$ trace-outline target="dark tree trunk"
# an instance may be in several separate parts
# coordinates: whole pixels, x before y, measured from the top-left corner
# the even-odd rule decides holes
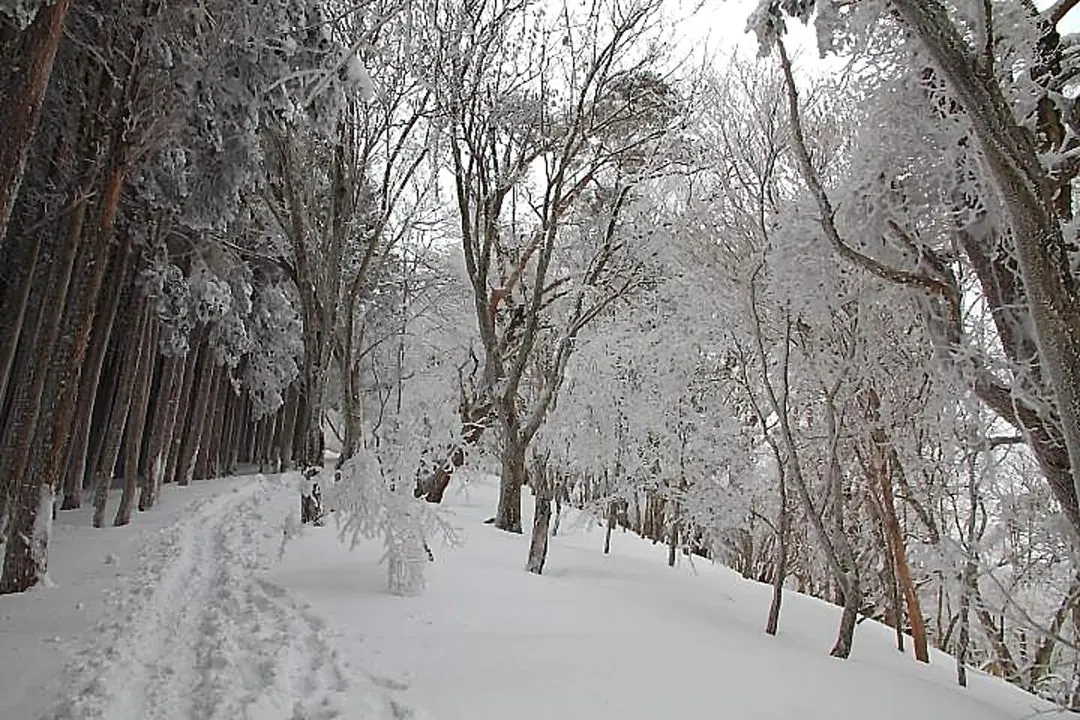
[[[181,442],[177,464],[175,481],[183,487],[189,484],[193,476],[197,457],[203,437],[203,429],[207,413],[207,409],[216,379],[216,367],[213,361],[213,352],[205,345],[199,355],[194,373],[197,380],[194,391],[194,399],[191,403],[188,420]]]
[[[153,362],[149,370],[150,374],[146,407],[144,426],[141,436],[138,464],[139,491],[138,508],[140,512],[146,509],[143,504],[147,491],[147,481],[150,477],[150,467],[151,463],[150,446],[156,420],[160,410],[160,405],[164,402],[162,385],[165,381],[163,370],[165,358],[160,352],[156,338],[152,351]],[[158,324],[152,310],[149,322],[154,326],[155,334],[158,330]]]
[[[227,382],[226,378],[228,370],[224,365],[215,367],[209,396],[206,403],[205,416],[200,430],[199,452],[197,456],[195,478],[204,479],[214,477],[219,473],[216,464],[216,454],[220,436],[221,424],[223,417],[222,407],[224,394],[223,385]]]
[[[30,234],[20,234],[18,241],[11,244],[19,246],[3,254],[4,273],[13,273],[8,277],[0,303],[0,413],[6,404],[5,400],[15,362],[16,350],[26,317],[35,272],[42,242]],[[3,419],[0,415],[0,428],[3,424]]]
[[[491,403],[484,403],[476,407],[464,410],[462,420],[462,442],[448,445],[443,461],[437,464],[433,471],[418,480],[414,493],[414,497],[424,497],[426,501],[437,504],[441,502],[455,469],[462,467],[465,462],[467,449],[475,446],[480,440],[494,417]]]
[[[535,512],[528,559],[526,567],[527,571],[536,574],[542,574],[547,554],[552,501],[550,495],[544,491],[535,493]]]
[[[252,443],[252,460],[257,466],[259,473],[266,472],[266,460],[264,456],[265,439],[267,424],[270,420],[269,416],[264,416],[255,423]]]
[[[273,472],[281,472],[284,467],[285,461],[283,457],[283,446],[286,433],[288,429],[286,423],[286,411],[287,407],[284,403],[273,415],[273,431],[268,454],[268,461]]]
[[[43,251],[43,257],[35,269],[32,289],[27,308],[27,317],[18,343],[12,371],[12,378],[22,378],[21,382],[14,382],[0,412],[0,571],[6,551],[6,542],[16,511],[19,490],[24,471],[16,474],[18,458],[17,448],[19,439],[32,434],[34,427],[24,428],[33,395],[32,382],[37,362],[37,353],[41,335],[39,331],[43,303],[41,289],[49,282],[50,272],[48,257],[51,250]]]
[[[668,545],[668,563],[669,567],[674,567],[676,562],[677,554],[677,547],[679,542],[680,532],[680,526],[679,515],[677,505],[672,503],[672,517],[669,530]]]
[[[246,420],[247,406],[245,394],[241,391],[240,393],[229,392],[228,411],[227,416],[228,420],[225,432],[226,438],[221,450],[221,460],[223,473],[228,476],[235,473],[239,447],[241,439],[242,428]]]
[[[126,441],[125,439],[124,481],[121,499],[114,521],[114,526],[122,526],[130,523],[140,481],[139,475],[140,455],[145,424],[152,372],[155,361],[156,335],[156,324],[148,318],[141,321],[143,327],[142,336],[135,350],[138,356],[133,380],[135,384],[125,425]]]
[[[42,6],[31,25],[17,38],[11,64],[0,71],[3,84],[0,95],[5,100],[0,106],[0,127],[5,130],[0,136],[0,242],[5,237],[7,225],[18,191],[27,155],[36,129],[42,103],[52,70],[54,60],[71,0],[58,0],[54,4]]]
[[[525,447],[506,438],[503,452],[502,473],[500,481],[500,491],[495,526],[502,530],[515,533],[522,533],[521,514],[521,492],[525,479]]]
[[[203,356],[208,351],[202,339],[202,331],[197,331],[193,336],[189,349],[184,361],[184,370],[177,409],[172,432],[165,437],[168,444],[166,470],[163,481],[179,483],[180,457],[187,437],[190,431],[190,422],[197,375],[204,363]]]
[[[307,400],[303,388],[296,387],[296,410],[292,436],[292,455],[297,467],[303,469],[306,463],[303,448],[305,440],[305,420],[308,411],[306,410]],[[270,421],[272,418],[264,418],[264,420]]]
[[[98,284],[98,303],[89,334],[89,342],[80,374],[77,401],[73,409],[72,430],[68,448],[62,509],[74,509],[81,506],[83,488],[89,462],[91,428],[96,405],[102,392],[101,381],[111,333],[116,317],[129,259],[131,234],[126,232],[122,241],[113,251],[104,280]]]
[[[260,454],[261,462],[272,472],[277,472],[280,467],[279,460],[280,452],[277,448],[283,435],[284,429],[283,413],[279,408],[279,411],[268,415],[264,418],[263,429],[260,446]]]
[[[70,234],[59,240],[47,286],[40,288],[42,300],[33,345],[33,362],[28,382],[16,388],[12,410],[15,414],[15,423],[5,427],[5,435],[11,435],[11,463],[5,467],[9,487],[3,512],[10,519],[0,523],[0,545],[5,546],[3,575],[0,579],[0,593],[20,592],[32,586],[45,571],[49,530],[40,525],[51,523],[53,486],[43,474],[44,468],[31,466],[32,455],[44,456],[43,450],[35,443],[48,442],[39,428],[42,408],[46,401],[44,390],[51,375],[57,381],[54,352],[60,344],[60,332],[75,259],[79,247],[78,236]],[[48,497],[48,508],[43,507],[43,500]],[[50,405],[56,402],[56,397],[47,400]],[[49,484],[48,492],[41,484]]]
[[[846,579],[846,586],[842,588],[844,604],[837,639],[830,653],[831,656],[839,658],[848,658],[853,645],[853,637],[861,601],[861,595],[858,577],[854,572],[848,572]]]
[[[173,431],[179,402],[184,359],[180,356],[173,356],[162,359],[159,386],[146,453],[147,458],[143,490],[139,500],[139,510],[146,510],[153,506],[157,500],[165,471],[170,437]]]
[[[117,381],[115,385],[112,405],[103,434],[102,451],[97,460],[94,475],[94,503],[93,526],[99,528],[104,527],[110,487],[131,405],[131,399],[136,381],[135,376],[141,354],[143,328],[149,314],[143,311],[141,299],[136,299],[136,292],[132,290],[131,310],[125,313],[126,318],[120,321],[123,327],[116,328],[123,331],[118,338],[118,345],[121,349],[126,346],[132,348],[118,359]]]
[[[791,520],[791,515],[787,500],[787,491],[785,474],[782,469],[779,474],[779,492],[780,506],[778,524],[777,549],[772,587],[772,597],[765,630],[767,634],[775,636],[777,632],[783,597],[783,588],[788,570],[788,548]]]
[[[608,507],[608,511],[603,554],[610,554],[611,539],[612,533],[616,523],[616,501],[611,501]]]

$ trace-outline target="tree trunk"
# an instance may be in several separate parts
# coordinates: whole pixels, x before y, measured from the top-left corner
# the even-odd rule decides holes
[[[58,0],[54,4],[41,6],[31,25],[18,37],[12,65],[4,70],[3,102],[0,106],[0,127],[5,128],[0,138],[0,243],[4,239],[8,222],[19,188],[27,155],[36,129],[42,103],[52,70],[54,60],[71,0]]]
[[[284,472],[295,467],[294,442],[296,425],[298,414],[298,394],[295,387],[291,387],[288,392],[286,404],[282,407],[282,415],[283,425],[281,441],[281,450],[282,464],[280,470]]]
[[[133,302],[134,308],[126,314],[128,319],[121,321],[126,327],[118,339],[120,347],[129,346],[134,349],[118,359],[119,366],[112,405],[103,434],[102,451],[97,460],[94,476],[94,511],[92,523],[95,528],[104,527],[109,492],[131,403],[132,390],[135,384],[135,371],[138,365],[142,344],[139,340],[148,314],[142,311],[141,302]]]
[[[502,530],[515,533],[522,533],[521,514],[521,492],[525,477],[525,458],[526,448],[519,443],[515,443],[511,438],[506,438],[502,461],[502,474],[500,480],[500,491],[495,526]]]
[[[132,392],[128,416],[125,422],[125,441],[124,482],[121,500],[114,521],[114,526],[122,526],[130,523],[140,482],[139,474],[140,454],[143,445],[142,438],[145,426],[150,387],[155,360],[156,336],[156,325],[150,317],[140,321],[143,326],[142,336],[135,350],[138,356],[134,377],[135,385]],[[148,309],[144,314],[149,315]]]
[[[38,515],[45,493],[39,485],[49,482],[42,473],[45,468],[31,466],[32,455],[42,455],[42,448],[35,443],[47,442],[39,427],[44,402],[55,403],[59,398],[44,398],[48,378],[57,378],[54,354],[60,342],[60,332],[75,259],[79,246],[78,237],[70,234],[59,239],[46,287],[40,289],[42,302],[32,344],[33,362],[28,381],[17,386],[12,407],[14,422],[5,426],[5,435],[10,436],[11,444],[3,443],[4,450],[11,452],[10,463],[4,466],[8,488],[0,522],[0,547],[4,548],[4,568],[0,586],[0,593],[22,591],[31,587],[44,572],[44,564],[47,560],[47,547],[36,544],[48,542],[51,531],[38,525],[52,523],[52,483],[48,495],[50,501],[46,518]]]
[[[849,572],[844,579],[844,583],[841,587],[844,602],[841,620],[836,641],[830,653],[831,656],[844,659],[849,657],[853,643],[853,637],[862,597],[858,576],[855,572]]]
[[[212,350],[206,344],[200,353],[194,371],[195,378],[194,387],[194,400],[191,404],[188,420],[182,437],[177,461],[175,481],[182,486],[188,485],[192,479],[198,454],[200,450],[208,405],[216,379],[216,367],[214,363]]]
[[[605,533],[604,550],[605,555],[610,553],[610,549],[612,532],[616,523],[616,514],[615,501],[610,501],[608,508],[608,513],[606,529]]]
[[[15,275],[9,278],[2,294],[0,308],[0,413],[5,405],[10,381],[15,362],[16,351],[25,320],[35,273],[42,243],[40,238],[28,234],[18,239],[19,247],[3,255],[4,266]],[[3,416],[0,415],[0,428],[3,424]]]
[[[680,525],[678,505],[676,502],[669,502],[671,517],[668,534],[668,557],[667,562],[670,567],[675,567],[677,556],[677,547],[679,542],[680,532]]]
[[[181,452],[189,432],[191,412],[195,391],[197,374],[205,364],[202,358],[207,351],[203,332],[201,328],[193,332],[189,342],[189,349],[184,358],[184,370],[181,383],[179,399],[173,424],[173,431],[166,435],[165,442],[167,443],[166,466],[163,482],[179,483],[179,471]]]
[[[322,427],[322,421],[324,409],[323,403],[325,379],[317,366],[305,372],[305,381],[303,391],[305,398],[298,420],[300,443],[299,454],[300,464],[305,467],[322,467],[324,462],[324,441]]]
[[[221,423],[223,419],[222,400],[224,393],[223,387],[226,383],[227,368],[223,364],[215,367],[209,395],[206,402],[205,416],[200,431],[200,443],[195,465],[195,479],[206,479],[217,476],[216,457],[217,446],[220,439]]]
[[[88,456],[90,451],[90,436],[93,416],[99,395],[102,391],[101,380],[110,337],[116,318],[122,293],[117,288],[123,288],[130,256],[131,233],[124,233],[121,243],[113,249],[111,260],[102,260],[101,265],[108,265],[104,278],[98,285],[98,304],[89,333],[89,343],[80,373],[78,394],[72,422],[72,435],[68,447],[62,510],[81,507],[83,486],[87,475]]]
[[[169,439],[172,434],[179,404],[179,392],[181,388],[183,356],[171,356],[164,358],[161,364],[160,381],[151,424],[150,436],[147,448],[146,476],[139,500],[139,510],[146,511],[156,503],[165,472]]]
[[[883,473],[882,480],[882,506],[884,525],[894,563],[896,579],[904,598],[916,659],[921,662],[930,663],[925,624],[918,595],[906,556],[906,550],[894,504],[892,484]]]
[[[981,63],[975,62],[943,5],[937,0],[893,0],[900,19],[926,47],[971,122],[1009,224],[1017,262],[1023,282],[1039,355],[1054,395],[1069,462],[1071,485],[1050,482],[1070,524],[1074,541],[1080,537],[1080,337],[1075,329],[1080,323],[1080,304],[1067,273],[1068,255],[1045,169],[1041,165],[1032,135],[1017,124],[1011,108],[993,77],[987,77]]]
[[[535,511],[529,552],[526,569],[529,573],[542,574],[547,554],[552,501],[548,491],[536,491],[534,499],[535,505]]]
[[[778,624],[782,603],[784,583],[786,579],[788,568],[788,542],[790,533],[791,515],[787,500],[787,493],[785,473],[782,466],[779,462],[779,452],[775,451],[780,469],[779,473],[779,496],[780,506],[778,522],[777,554],[772,585],[772,597],[765,630],[767,634],[775,636],[778,630]]]

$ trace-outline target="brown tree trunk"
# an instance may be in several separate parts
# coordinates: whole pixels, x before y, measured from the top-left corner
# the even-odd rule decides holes
[[[142,335],[135,350],[138,356],[133,379],[134,383],[128,416],[125,422],[125,439],[124,481],[121,499],[114,521],[114,526],[122,526],[130,523],[140,482],[139,474],[140,452],[143,446],[143,437],[153,369],[156,358],[156,325],[151,318],[145,318],[139,322],[143,326]]]
[[[875,389],[871,388],[866,392],[866,414],[871,426],[870,436],[873,443],[869,469],[876,477],[871,479],[872,484],[877,486],[881,500],[880,506],[883,528],[889,543],[897,583],[903,595],[910,627],[915,656],[920,662],[930,663],[925,624],[918,595],[907,559],[905,543],[895,507],[892,479],[893,473],[899,470],[900,462],[899,457],[887,433],[880,423],[880,399]],[[901,621],[897,618],[898,627]]]
[[[142,350],[141,340],[148,313],[144,312],[141,299],[136,299],[137,291],[131,291],[131,309],[123,315],[127,317],[121,321],[122,327],[117,328],[122,331],[118,338],[118,347],[122,348],[126,346],[132,349],[118,357],[118,370],[112,405],[103,432],[102,451],[97,459],[94,475],[94,511],[92,523],[95,528],[104,527],[109,492],[131,406],[131,400],[136,380],[135,376]]]
[[[139,501],[139,510],[146,511],[156,503],[165,471],[169,437],[173,431],[179,399],[183,369],[183,356],[169,356],[162,359],[159,386],[152,419],[149,440],[146,451],[147,459],[143,489]]]
[[[29,588],[44,574],[52,513],[52,485],[42,472],[48,468],[31,466],[34,454],[41,460],[44,453],[39,443],[47,442],[46,430],[38,427],[43,405],[54,405],[59,398],[44,398],[49,377],[57,381],[58,369],[54,363],[62,363],[63,358],[53,358],[60,344],[60,333],[76,255],[79,248],[78,234],[71,233],[58,241],[47,286],[40,289],[42,302],[33,344],[33,365],[28,382],[16,388],[12,410],[16,421],[4,429],[11,438],[11,463],[4,468],[9,486],[3,511],[8,519],[0,524],[0,545],[4,546],[4,569],[0,584],[0,593],[19,592]],[[47,495],[49,502],[45,517],[38,514]],[[48,493],[40,486],[44,483],[49,485]]]
[[[228,398],[224,439],[220,449],[220,461],[223,475],[232,475],[235,471],[235,464],[241,436],[240,430],[244,422],[247,407],[242,389],[239,393],[231,392],[227,393]]]
[[[67,452],[63,502],[62,509],[74,509],[81,506],[83,485],[87,474],[88,456],[90,449],[90,434],[95,406],[101,389],[101,379],[110,337],[118,309],[130,256],[131,233],[124,233],[122,241],[113,250],[111,260],[102,259],[99,264],[106,275],[98,282],[96,310],[89,331],[88,345],[79,374],[78,394],[73,409],[72,430]]]
[[[610,553],[611,541],[612,532],[616,523],[616,510],[615,501],[610,501],[608,507],[607,523],[606,525],[604,547],[603,551],[605,555]]]
[[[515,533],[522,533],[521,516],[521,492],[525,479],[525,447],[515,442],[510,438],[506,438],[503,452],[499,499],[495,522],[495,526],[502,530]]]
[[[0,136],[0,243],[4,239],[8,222],[18,191],[28,151],[32,142],[66,16],[70,6],[70,0],[59,0],[55,3],[41,7],[30,26],[18,38],[12,64],[2,71],[5,84],[0,94],[5,100],[0,106],[0,127],[5,130]]]
[[[551,509],[552,500],[549,493],[545,490],[536,492],[534,499],[535,505],[534,519],[526,570],[531,573],[542,574],[546,559],[550,527]]]
[[[16,351],[25,320],[35,272],[42,243],[39,238],[27,234],[17,240],[18,247],[3,255],[3,263],[7,271],[13,274],[8,278],[0,303],[0,413],[4,406],[15,361]],[[0,428],[3,424],[3,418],[0,414]]]
[[[920,662],[930,663],[925,626],[921,605],[906,556],[906,549],[897,517],[894,503],[892,485],[883,473],[882,480],[882,506],[884,526],[889,543],[895,567],[896,580],[903,595],[910,627],[915,656]]]
[[[32,402],[33,393],[32,382],[37,364],[37,353],[41,335],[39,331],[42,306],[41,288],[48,284],[51,273],[48,262],[40,262],[35,270],[32,290],[27,309],[27,316],[17,347],[12,370],[12,376],[23,380],[13,384],[3,407],[0,407],[0,572],[6,550],[6,542],[16,511],[18,495],[25,469],[16,474],[17,466],[20,460],[17,448],[19,439],[33,433],[33,427],[25,428]],[[22,464],[30,462],[28,455]]]
[[[307,414],[306,406],[307,399],[302,387],[296,386],[296,409],[293,427],[292,440],[292,457],[297,468],[304,469],[305,463],[303,449],[305,438],[305,425]],[[271,418],[264,418],[264,420],[271,420]]]
[[[215,376],[212,350],[205,344],[200,351],[193,372],[192,395],[194,396],[190,403],[187,421],[180,439],[174,482],[185,487],[191,481],[202,435],[203,426]]]
[[[785,472],[779,458],[779,452],[775,451],[779,469],[779,499],[780,505],[778,521],[777,553],[772,584],[772,597],[765,630],[767,634],[776,636],[783,598],[783,588],[788,570],[788,546],[791,522],[791,512],[788,504]]]
[[[166,470],[163,482],[179,483],[180,454],[189,431],[191,411],[196,385],[196,377],[202,365],[202,355],[208,351],[202,339],[204,334],[200,330],[193,333],[188,351],[184,359],[184,369],[176,415],[174,421],[173,432],[165,437],[168,444]]]
[[[205,416],[200,430],[199,451],[196,462],[195,478],[200,479],[207,479],[218,475],[216,464],[216,453],[219,442],[223,415],[223,400],[225,392],[222,387],[227,383],[226,377],[228,370],[223,364],[215,367],[209,396],[206,402]]]

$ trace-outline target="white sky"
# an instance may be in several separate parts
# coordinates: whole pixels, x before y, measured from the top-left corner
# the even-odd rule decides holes
[[[750,55],[756,54],[756,40],[754,36],[745,32],[746,22],[759,0],[670,0],[672,18],[690,18],[677,23],[676,32],[679,38],[679,46],[689,51],[699,52],[706,49],[721,56],[728,54],[733,50]],[[800,49],[810,57],[817,57],[816,37],[812,29],[805,27],[797,21],[790,21],[788,25],[789,35],[788,44]],[[1080,6],[1068,14],[1059,25],[1059,30],[1064,33],[1080,33]],[[1056,0],[1035,0],[1036,7],[1043,9],[1053,5]]]

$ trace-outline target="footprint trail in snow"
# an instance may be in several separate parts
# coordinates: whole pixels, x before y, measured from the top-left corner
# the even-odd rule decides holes
[[[321,622],[297,604],[284,590],[257,577],[275,559],[280,544],[284,518],[296,499],[288,482],[273,482],[260,477],[220,494],[194,501],[178,522],[145,536],[137,564],[111,599],[109,609],[87,645],[75,654],[65,675],[72,681],[70,696],[47,716],[56,720],[101,718],[111,720],[154,718],[159,720],[256,718],[260,720],[317,720],[352,717],[344,702],[349,686],[343,664],[329,643]]]

